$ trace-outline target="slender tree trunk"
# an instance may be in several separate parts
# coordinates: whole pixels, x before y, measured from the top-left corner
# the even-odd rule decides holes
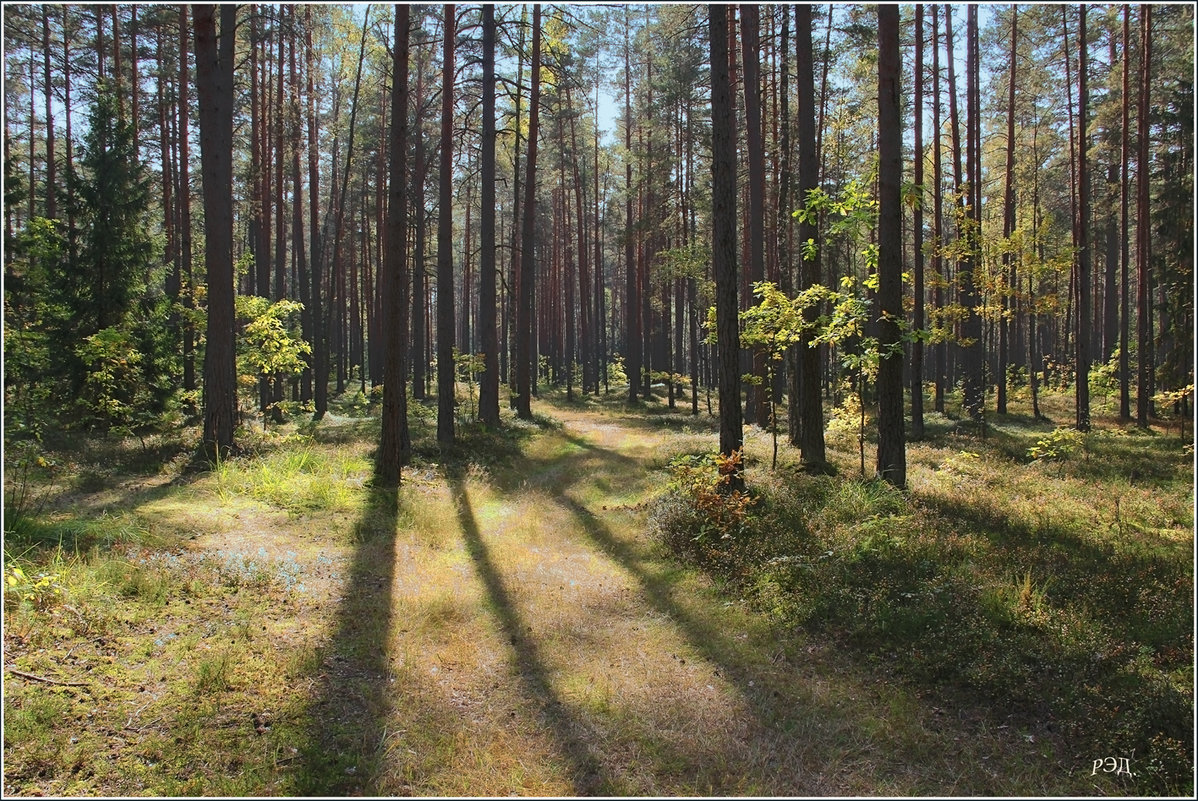
[[[305,41],[309,206],[309,244],[312,255],[311,294],[313,330],[311,339],[314,389],[314,419],[320,420],[328,410],[328,326],[322,302],[325,258],[325,251],[319,219],[319,183],[318,120],[316,112],[314,82],[315,68],[312,35],[313,24],[311,6],[305,6]]]
[[[534,344],[532,326],[535,265],[535,195],[541,71],[541,4],[535,4],[533,10],[533,31],[528,140],[528,154],[526,168],[523,228],[521,244],[520,296],[517,307],[516,335],[517,339],[517,414],[522,419],[531,419],[532,375],[530,369]]]
[[[479,403],[480,420],[488,426],[499,426],[499,342],[496,329],[496,235],[495,230],[496,134],[495,111],[495,37],[496,31],[493,5],[484,5],[482,36],[483,55],[481,185],[480,252],[480,310],[479,323],[484,365],[480,386]]]
[[[370,22],[369,6],[364,19],[350,110],[349,130],[345,162],[341,167],[341,185],[336,194],[332,258],[330,265],[333,271],[335,290],[326,313],[325,326],[336,323],[334,331],[338,355],[338,364],[336,390],[339,394],[344,391],[347,377],[346,364],[346,336],[345,327],[347,292],[346,281],[346,270],[342,260],[342,244],[349,179],[352,172],[358,105],[366,46]],[[328,353],[322,364],[318,359],[317,368],[317,385],[326,384],[330,375]],[[322,413],[318,406],[317,413]]]
[[[386,258],[380,278],[383,300],[381,331],[383,339],[383,402],[380,443],[376,465],[376,479],[383,484],[398,484],[401,479],[401,467],[404,457],[404,435],[407,428],[405,343],[403,287],[406,283],[406,174],[408,102],[409,8],[403,4],[396,4],[393,53],[390,146],[390,173],[388,197]]]
[[[641,305],[637,270],[634,263],[637,237],[633,220],[632,161],[631,64],[631,36],[628,6],[624,8],[625,18],[624,67],[625,189],[625,260],[626,291],[625,313],[627,320],[626,330],[627,374],[629,381],[629,401],[634,403],[637,399],[642,369],[642,356]]]
[[[944,252],[943,181],[943,163],[940,72],[939,26],[940,6],[932,5],[933,71],[933,128],[935,132],[933,146],[933,248],[932,271],[934,275],[933,305],[937,312],[942,312],[945,303],[944,288],[946,284]],[[935,386],[933,407],[936,412],[944,415],[947,379],[947,365],[948,345],[943,340],[934,346],[935,366]],[[940,325],[945,325],[941,318]]]
[[[1077,431],[1088,432],[1091,426],[1089,389],[1090,353],[1092,333],[1091,326],[1091,290],[1090,199],[1089,145],[1087,124],[1089,99],[1088,84],[1088,49],[1086,24],[1087,6],[1083,3],[1079,7],[1079,44],[1078,177],[1079,182],[1078,243],[1077,322],[1075,360],[1076,425]]]
[[[1150,256],[1151,242],[1150,170],[1149,156],[1150,146],[1151,32],[1152,5],[1142,5],[1140,9],[1141,55],[1138,121],[1137,180],[1137,261],[1138,281],[1137,294],[1138,376],[1136,421],[1141,428],[1148,428],[1150,423],[1153,361],[1153,344],[1151,336]]]
[[[1129,162],[1131,158],[1130,145],[1130,78],[1131,66],[1129,57],[1131,44],[1130,23],[1130,5],[1122,5],[1122,38],[1123,52],[1122,61],[1120,187],[1120,337],[1119,378],[1120,386],[1119,417],[1121,421],[1131,421],[1129,352],[1130,342],[1130,294],[1129,275],[1130,253],[1129,241],[1130,219],[1129,210],[1130,188]]]
[[[214,5],[194,5],[195,24],[196,85],[199,100],[205,216],[205,262],[208,280],[207,340],[204,373],[204,416],[203,439],[205,450],[211,460],[222,458],[232,449],[236,415],[236,375],[234,359],[233,210],[232,181],[234,40],[236,20],[236,6],[222,5],[219,41],[216,30]]]
[[[516,96],[514,105],[513,190],[513,207],[511,237],[510,287],[508,316],[514,322],[519,316],[518,307],[522,299],[520,238],[523,232],[521,216],[522,191],[520,169],[521,160],[520,155],[521,146],[520,133],[522,127],[521,112],[523,96],[525,35],[527,19],[527,5],[521,10],[521,19],[518,29]],[[508,370],[505,375],[509,385],[509,406],[514,409],[518,406],[517,371],[516,365],[518,360],[521,335],[517,329],[516,335],[505,338],[510,354]]]
[[[426,153],[423,141],[423,121],[421,115],[424,99],[424,83],[423,60],[418,58],[415,108],[416,112],[415,155],[411,195],[414,206],[413,224],[414,228],[411,320],[412,332],[412,377],[413,399],[424,400],[427,396],[427,368],[429,361],[426,352],[428,329],[426,314],[427,301],[425,263],[425,205]]]
[[[56,197],[57,187],[55,149],[55,129],[52,102],[52,86],[50,38],[49,6],[43,4],[41,16],[43,40],[43,58],[44,80],[43,91],[45,106],[45,132],[46,170],[45,202],[46,218],[57,219]]]
[[[761,83],[759,57],[760,42],[759,35],[760,22],[759,7],[755,4],[740,5],[743,84],[745,108],[747,162],[748,172],[748,226],[749,258],[746,270],[750,292],[754,283],[765,280],[764,232],[765,204],[765,166],[761,106]],[[747,391],[746,420],[761,427],[768,426],[770,414],[768,399],[770,391],[766,376],[765,354],[758,349],[751,354],[752,373],[758,383],[750,384]]]
[[[726,457],[738,456],[743,446],[743,437],[740,398],[738,305],[737,301],[735,147],[732,126],[734,110],[729,76],[728,15],[725,5],[709,5],[710,57],[712,89],[712,261],[716,284],[717,342],[719,357],[720,452]],[[743,490],[743,474],[738,469],[730,477],[730,490]]]
[[[190,84],[187,55],[188,25],[187,5],[180,5],[179,10],[179,96],[178,105],[179,111],[178,134],[179,147],[178,176],[179,185],[177,193],[180,205],[179,224],[179,253],[183,269],[183,278],[186,283],[184,294],[184,307],[189,310],[194,308],[195,287],[192,264],[192,253],[190,163],[189,88]],[[194,342],[194,333],[189,315],[184,315],[183,332],[183,389],[191,393],[196,388]],[[70,129],[68,124],[68,143],[70,140]],[[74,226],[72,214],[72,239]]]
[[[1009,243],[1014,233],[1016,220],[1014,175],[1015,163],[1015,96],[1017,56],[1018,12],[1016,5],[1011,7],[1011,33],[1007,120],[1007,142],[1004,199],[1004,224],[1003,235]],[[1015,270],[1016,258],[1009,246],[1003,252],[1005,283],[1002,289],[1002,317],[1000,323],[1000,339],[998,351],[998,372],[997,413],[1007,414],[1007,372],[1010,322],[1009,317],[1011,295],[1018,285]]]
[[[925,329],[925,299],[923,202],[926,195],[924,184],[923,104],[924,100],[923,64],[924,54],[924,5],[916,4],[915,16],[914,96],[913,100],[914,122],[914,149],[913,178],[918,198],[913,210],[913,248],[914,254],[912,327],[917,334]],[[924,437],[923,387],[924,363],[924,341],[917,336],[911,344],[910,392],[911,396],[911,439],[917,441]]]
[[[301,313],[301,332],[303,340],[311,343],[312,336],[311,289],[303,227],[303,196],[301,178],[301,117],[295,41],[296,5],[290,5],[290,20],[292,24],[292,38],[289,54],[291,147],[292,197],[292,246],[296,267],[296,284],[300,301],[303,306]],[[305,363],[300,380],[300,402],[309,402],[312,396],[310,354],[304,354]]]
[[[441,117],[437,276],[437,359],[438,406],[437,439],[442,443],[454,442],[455,376],[454,348],[455,340],[453,264],[452,165],[452,134],[454,102],[455,7],[452,3],[443,6],[442,110]]]

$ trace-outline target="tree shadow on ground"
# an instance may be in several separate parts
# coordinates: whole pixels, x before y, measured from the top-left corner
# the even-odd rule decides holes
[[[571,715],[550,682],[546,666],[535,639],[531,636],[487,548],[473,513],[462,473],[456,470],[448,473],[452,499],[465,544],[478,576],[485,588],[488,605],[498,621],[506,638],[510,642],[514,661],[527,698],[536,705],[542,723],[553,732],[562,754],[570,766],[570,781],[577,795],[603,795],[611,792],[611,785],[585,729]]]
[[[880,786],[945,788],[953,783],[936,784],[927,764],[952,765],[990,753],[998,745],[990,738],[966,745],[953,743],[956,753],[927,754],[927,741],[949,745],[934,734],[917,743],[889,733],[878,723],[887,713],[866,699],[878,678],[847,660],[802,649],[802,636],[778,636],[766,626],[747,631],[728,624],[741,618],[704,608],[714,600],[694,595],[688,571],[671,566],[652,544],[622,536],[575,495],[591,483],[646,486],[658,477],[638,459],[597,444],[568,430],[552,433],[575,447],[572,452],[541,458],[524,456],[513,466],[512,477],[499,482],[498,490],[513,496],[531,488],[546,493],[548,502],[562,507],[575,519],[588,545],[635,580],[633,591],[646,601],[649,616],[668,619],[679,636],[726,681],[752,719],[748,727],[735,736],[730,732],[717,733],[717,754],[672,740],[673,735],[650,730],[639,735],[676,766],[683,766],[718,793],[754,792],[822,794],[844,790],[835,778],[842,765],[876,750],[894,751],[894,759],[876,761],[874,777]],[[586,726],[598,732],[599,755],[610,754],[612,740],[626,735],[604,718],[586,714]],[[825,695],[795,677],[800,674],[814,680],[834,662],[838,673],[835,688]],[[550,692],[540,664],[535,677],[525,679],[535,694]],[[679,713],[697,721],[703,718],[698,698],[692,710],[685,700]],[[462,522],[476,552],[483,544],[472,521]],[[519,617],[513,612],[504,625],[519,628]],[[854,699],[853,705],[842,704],[841,692]],[[914,764],[921,776],[911,785]],[[929,708],[916,716],[932,718]],[[462,516],[469,516],[468,507],[459,506]],[[462,491],[455,488],[455,498],[464,499]]]
[[[299,758],[300,766],[291,779],[291,789],[296,795],[317,796],[368,794],[381,767],[380,762],[385,746],[385,724],[391,704],[391,675],[388,650],[392,620],[392,602],[395,568],[395,545],[399,516],[399,495],[396,487],[373,487],[352,529],[357,546],[336,615],[331,638],[316,651],[316,689],[306,714],[309,730]]]

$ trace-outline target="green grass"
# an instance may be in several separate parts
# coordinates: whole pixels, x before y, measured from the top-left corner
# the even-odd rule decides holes
[[[995,725],[1020,727],[1029,736],[1058,736],[1086,753],[1134,757],[1136,777],[1122,788],[1144,793],[1187,794],[1193,790],[1193,503],[1191,450],[1176,438],[1111,426],[1077,436],[1073,451],[1052,459],[1033,460],[1027,452],[1054,430],[1051,425],[999,417],[983,439],[942,431],[909,448],[909,490],[905,494],[879,482],[857,479],[854,448],[835,452],[843,477],[831,478],[751,470],[749,482],[758,499],[749,520],[727,540],[712,540],[701,554],[677,544],[692,541],[696,527],[693,496],[677,490],[659,503],[652,518],[661,538],[745,595],[780,624],[832,637],[877,671],[896,678],[919,694],[934,693],[952,703],[979,710]]]
[[[413,404],[413,459],[398,492],[370,486],[378,419],[344,398],[320,424],[297,420],[247,438],[245,452],[210,469],[197,469],[185,444],[176,453],[114,442],[47,448],[32,468],[17,528],[6,523],[5,666],[52,681],[5,676],[4,793],[71,795],[578,795],[986,795],[1183,794],[1192,788],[1192,456],[1176,436],[1122,429],[1106,419],[1065,458],[1032,460],[1027,452],[1057,426],[1022,415],[991,419],[983,440],[942,416],[929,416],[929,440],[909,446],[909,491],[857,478],[856,442],[829,453],[839,475],[807,475],[784,445],[778,472],[769,472],[769,435],[752,429],[746,442],[753,503],[725,529],[708,526],[672,479],[670,463],[713,450],[715,420],[654,399],[631,405],[615,396],[572,401],[545,390],[531,422],[505,415],[498,431],[460,419],[454,446],[437,444],[432,407]],[[1094,758],[1129,756],[1137,776],[1089,775]],[[1065,399],[1048,396],[1045,411],[1066,421]]]

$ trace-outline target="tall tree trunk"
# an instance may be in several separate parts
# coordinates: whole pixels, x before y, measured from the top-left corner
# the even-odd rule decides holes
[[[759,7],[755,4],[740,5],[743,84],[745,110],[748,181],[748,228],[749,258],[746,267],[746,277],[750,291],[754,283],[765,280],[764,232],[765,202],[765,172],[761,104],[761,82],[759,58],[760,42],[760,22]],[[745,421],[764,427],[768,425],[770,415],[768,398],[771,390],[766,381],[765,353],[755,349],[751,357],[753,375],[758,383],[750,384],[747,390]]]
[[[743,436],[740,397],[738,304],[737,300],[735,147],[732,122],[735,111],[730,87],[727,7],[713,4],[708,6],[712,99],[712,261],[716,285],[717,343],[719,353],[720,452],[727,458],[739,454],[743,446]],[[729,485],[730,490],[744,489],[743,473],[738,470],[731,473]]]
[[[195,24],[196,85],[200,111],[201,149],[205,214],[205,260],[208,282],[207,340],[204,373],[204,449],[211,460],[222,458],[232,449],[236,416],[236,375],[234,355],[234,311],[232,159],[233,133],[233,83],[236,6],[222,5],[219,44],[217,38],[214,5],[194,5]]]
[[[633,221],[631,75],[631,35],[628,6],[625,6],[624,78],[625,178],[625,221],[624,244],[626,288],[625,298],[627,366],[629,384],[629,402],[637,401],[642,368],[642,336],[641,305],[638,276],[634,261],[636,249],[636,228]]]
[[[819,186],[819,161],[814,96],[814,64],[812,48],[813,27],[811,6],[801,4],[796,6],[796,54],[798,107],[798,196],[804,203],[811,190]],[[808,330],[801,335],[798,351],[801,426],[799,446],[803,463],[809,469],[821,470],[827,465],[821,392],[820,364],[822,347],[811,347],[812,333]],[[801,260],[799,291],[805,290],[822,281],[821,248],[816,248],[812,254],[803,253]],[[819,237],[817,220],[805,217],[799,224],[798,237],[801,254],[806,243]],[[813,307],[804,311],[804,318],[812,324],[820,312]]]
[[[1009,317],[1010,297],[1018,285],[1015,270],[1016,259],[1008,244],[1014,233],[1016,220],[1014,175],[1015,163],[1015,96],[1017,56],[1018,12],[1016,5],[1011,7],[1011,29],[1007,121],[1007,141],[1004,192],[1004,221],[1003,236],[1009,242],[1003,253],[1005,284],[1002,289],[1001,300],[1002,316],[1000,322],[1000,340],[998,349],[997,402],[997,413],[1007,414],[1007,373],[1010,321]]]
[[[46,169],[45,203],[46,217],[50,219],[57,219],[56,196],[56,183],[55,134],[54,117],[52,105],[52,87],[49,6],[43,5],[41,14],[43,41],[42,40],[44,79],[43,90],[45,106],[45,135]]]
[[[1075,361],[1076,423],[1077,431],[1088,432],[1091,426],[1089,389],[1090,351],[1092,334],[1091,325],[1091,285],[1090,198],[1089,144],[1087,123],[1089,99],[1088,84],[1088,50],[1086,25],[1087,5],[1080,4],[1079,43],[1078,178],[1079,182],[1078,243],[1077,319]]]
[[[902,137],[899,78],[901,73],[899,38],[899,10],[897,5],[879,5],[878,10],[879,59],[878,64],[878,154],[879,158],[878,291],[880,318],[878,326],[880,355],[877,380],[879,410],[878,423],[877,475],[897,487],[904,488],[906,475],[904,425],[902,344],[902,216],[901,193],[902,167]]]
[[[190,162],[189,91],[190,82],[187,57],[188,19],[187,5],[180,5],[179,10],[179,98],[178,102],[179,114],[178,130],[179,152],[178,164],[179,234],[179,255],[183,268],[183,278],[186,284],[184,295],[184,308],[194,309],[195,288],[192,263],[191,198],[189,166]],[[190,392],[196,389],[195,371],[194,334],[189,315],[184,315],[183,332],[183,389]],[[70,135],[68,125],[68,143]]]
[[[1129,352],[1130,342],[1130,295],[1129,274],[1130,252],[1129,241],[1130,219],[1129,211],[1130,187],[1129,162],[1131,158],[1130,145],[1130,78],[1131,66],[1129,57],[1131,44],[1130,23],[1130,5],[1122,5],[1122,40],[1121,125],[1120,186],[1120,341],[1119,372],[1120,394],[1119,417],[1121,421],[1131,421]]]
[[[310,5],[305,7],[305,41],[309,206],[309,244],[312,256],[311,294],[313,330],[312,341],[314,419],[320,420],[328,409],[328,327],[323,306],[323,279],[325,259],[325,248],[322,239],[319,218],[319,154],[314,82],[315,68],[312,35],[313,23]]]
[[[334,320],[334,311],[336,327],[334,331],[338,354],[338,365],[336,389],[338,393],[344,392],[347,375],[346,366],[346,336],[345,327],[347,294],[345,266],[342,261],[342,242],[349,181],[353,165],[357,113],[370,16],[368,7],[364,18],[350,110],[349,130],[345,162],[341,167],[341,189],[336,193],[332,259],[330,264],[335,280],[335,288],[325,318],[326,329]],[[317,384],[326,384],[330,375],[328,353],[323,361],[323,380],[321,374],[321,362],[317,363]]]
[[[496,86],[495,63],[495,40],[496,28],[493,5],[483,5],[482,66],[483,72],[482,103],[480,258],[480,304],[479,325],[484,364],[479,393],[479,414],[483,423],[490,426],[499,426],[499,343],[496,326],[496,292],[497,288],[495,214],[496,152],[495,92]]]
[[[408,101],[409,7],[403,4],[396,4],[393,54],[390,146],[390,170],[386,237],[387,243],[385,262],[380,277],[383,300],[381,327],[383,342],[383,402],[380,443],[376,465],[376,477],[382,484],[398,484],[401,479],[401,466],[404,456],[404,440],[407,427],[405,343],[403,289],[407,280],[406,271],[406,173]]]
[[[521,239],[521,264],[516,321],[517,414],[522,419],[531,419],[532,377],[530,367],[534,343],[532,330],[533,298],[535,266],[535,195],[541,71],[541,4],[535,4],[533,11],[533,33],[530,80],[530,94],[528,148],[525,184],[523,231]]]
[[[915,16],[914,96],[913,100],[914,122],[914,148],[913,177],[917,199],[913,211],[913,304],[912,327],[917,334],[925,328],[925,287],[923,238],[923,204],[925,196],[924,177],[923,109],[924,33],[923,4],[916,4]],[[923,341],[918,335],[911,344],[910,390],[911,398],[911,440],[921,440],[924,436],[923,387],[924,346]]]
[[[1153,344],[1151,335],[1150,254],[1151,246],[1150,165],[1149,158],[1150,146],[1151,32],[1151,5],[1142,5],[1140,9],[1141,55],[1138,120],[1137,181],[1137,263],[1138,279],[1137,294],[1138,376],[1136,421],[1140,427],[1147,428],[1150,423],[1153,368]]]
[[[426,315],[427,295],[427,279],[425,269],[425,214],[426,153],[423,141],[423,120],[421,116],[424,99],[424,60],[417,58],[416,97],[414,107],[416,111],[415,156],[411,195],[414,206],[413,224],[414,228],[411,320],[412,332],[412,376],[413,398],[423,401],[427,396],[427,368],[429,361],[426,352],[428,341],[428,328]]]
[[[585,394],[595,381],[591,354],[594,339],[589,258],[590,248],[586,239],[587,231],[584,215],[584,186],[581,175],[580,165],[582,154],[579,148],[577,132],[577,114],[570,113],[572,165],[572,173],[575,203],[576,224],[578,237],[579,340],[578,345],[582,374],[581,393]],[[566,101],[569,108],[573,109],[572,94],[569,82],[566,86]]]
[[[301,333],[304,341],[311,342],[312,334],[311,288],[303,228],[303,196],[301,178],[301,117],[295,40],[296,6],[290,5],[291,34],[292,39],[289,51],[290,113],[291,136],[292,208],[292,246],[296,267],[295,283],[298,288],[298,297],[303,307],[301,311]],[[310,355],[306,354],[304,367],[300,379],[300,402],[309,402],[312,396],[312,384]]]
[[[933,290],[933,307],[939,314],[944,308],[945,301],[944,294],[945,281],[943,195],[943,164],[940,69],[939,24],[940,6],[932,5],[933,93],[933,128],[935,132],[933,146],[933,248],[932,268],[935,284]],[[934,346],[935,368],[935,384],[933,407],[936,412],[944,415],[947,379],[947,365],[948,345],[943,339]],[[939,324],[944,326],[944,320],[940,319]]]
[[[455,5],[446,3],[443,7],[442,109],[441,116],[437,271],[437,385],[438,397],[437,440],[442,443],[454,442],[455,374],[454,349],[455,345],[454,316],[452,198],[452,136],[453,130],[455,31]]]

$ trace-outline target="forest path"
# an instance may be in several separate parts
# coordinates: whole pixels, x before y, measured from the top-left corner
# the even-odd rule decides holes
[[[671,562],[647,535],[645,503],[666,479],[659,469],[676,453],[706,451],[710,433],[671,430],[642,415],[600,414],[567,407],[553,410],[555,425],[544,427],[502,474],[467,468],[450,472],[445,481],[410,482],[395,504],[365,510],[356,526],[360,540],[330,639],[334,656],[312,710],[318,723],[300,791],[439,795],[837,795],[926,792],[930,769],[938,789],[951,791],[961,770],[951,739],[923,730],[920,715],[894,714],[895,705],[910,706],[907,694],[875,683],[826,648],[790,633],[780,641],[762,618],[719,596],[710,581]]]

